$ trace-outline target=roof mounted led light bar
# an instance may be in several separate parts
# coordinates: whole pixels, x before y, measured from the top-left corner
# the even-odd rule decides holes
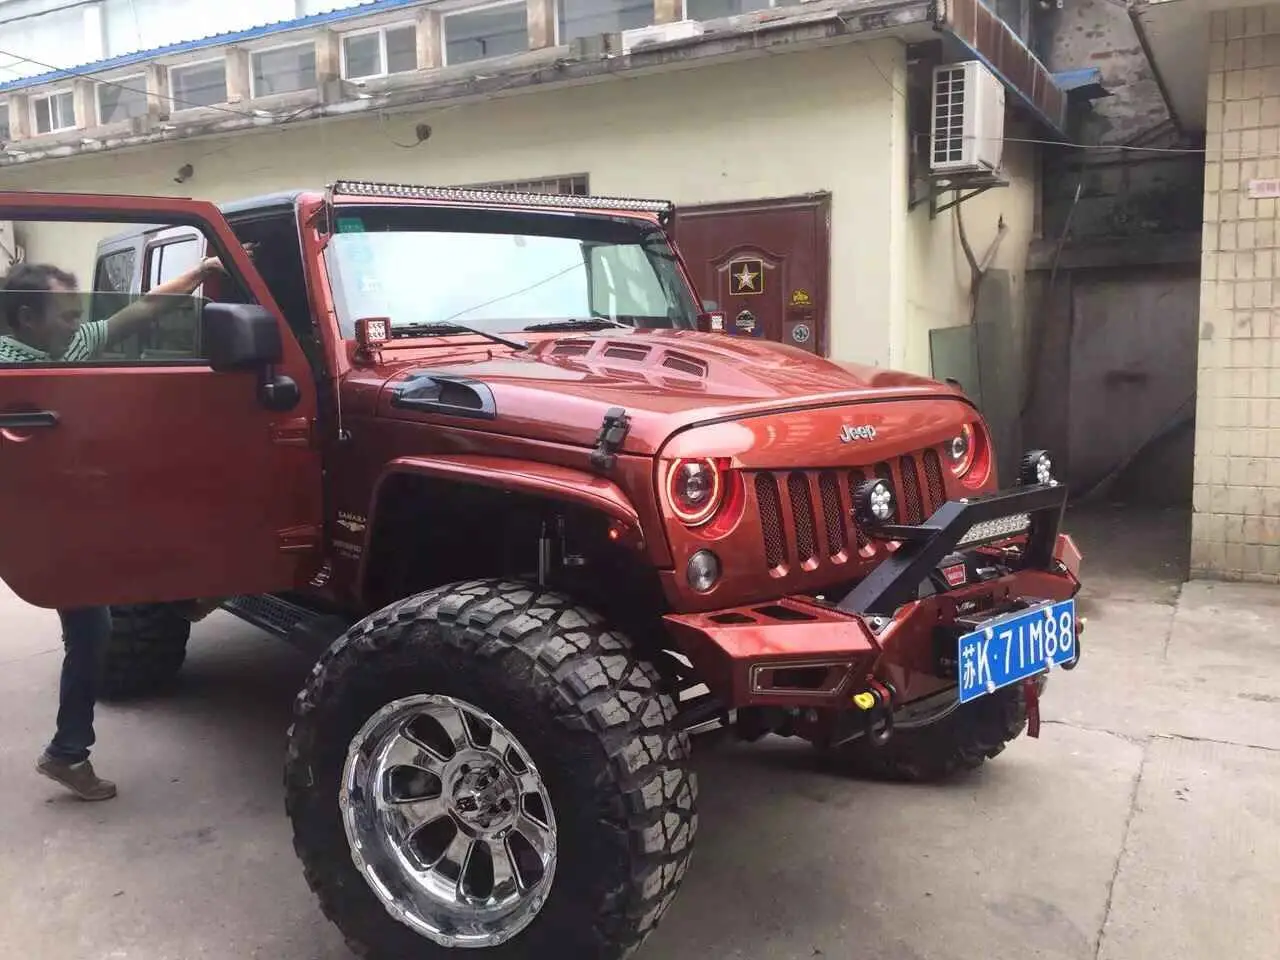
[[[667,201],[554,194],[544,194],[450,187],[440,187],[341,180],[331,184],[330,191],[333,196],[416,199],[473,204],[500,204],[574,210],[621,210],[656,213],[666,216],[672,212],[673,204]]]

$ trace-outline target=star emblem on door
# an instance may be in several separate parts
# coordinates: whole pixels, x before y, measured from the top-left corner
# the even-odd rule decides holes
[[[735,296],[750,295],[757,295],[763,293],[763,265],[761,260],[757,259],[736,260],[730,264],[729,274],[730,278],[730,294]]]

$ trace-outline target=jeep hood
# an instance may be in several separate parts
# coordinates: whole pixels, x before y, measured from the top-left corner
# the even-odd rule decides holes
[[[437,354],[406,356],[388,350],[376,374],[384,378],[377,402],[378,416],[420,422],[448,422],[453,426],[580,446],[593,446],[607,410],[622,406],[632,421],[622,452],[652,456],[675,431],[711,421],[748,417],[783,410],[912,398],[964,397],[958,390],[929,379],[896,371],[832,362],[798,349],[774,343],[730,338],[726,335],[666,330],[558,336],[534,343],[529,351],[509,353],[484,348],[468,358],[439,363]]]

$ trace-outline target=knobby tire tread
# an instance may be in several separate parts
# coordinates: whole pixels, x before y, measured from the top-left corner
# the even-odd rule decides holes
[[[617,960],[630,955],[651,933],[672,900],[688,866],[697,825],[695,775],[688,768],[689,736],[675,729],[676,706],[652,665],[637,658],[629,642],[590,610],[575,606],[569,598],[519,581],[473,581],[433,590],[388,606],[355,625],[320,657],[296,702],[285,769],[286,809],[294,825],[294,846],[325,915],[344,933],[352,950],[372,960],[453,957],[463,952],[490,960],[512,960],[554,955],[559,960]],[[347,843],[333,843],[337,796],[317,798],[316,789],[331,790],[333,769],[345,755],[349,738],[334,744],[335,732],[362,725],[378,695],[368,687],[379,683],[379,664],[397,670],[463,669],[481,686],[493,684],[495,694],[531,698],[528,709],[538,717],[552,716],[575,782],[587,783],[596,809],[587,829],[604,826],[609,839],[598,880],[561,873],[585,870],[588,864],[567,862],[565,841],[548,903],[527,930],[506,944],[468,951],[442,948],[391,919],[353,866]],[[575,921],[556,914],[557,888],[571,886],[584,930],[563,931]],[[567,807],[551,793],[557,822],[589,813]],[[495,714],[495,703],[474,704]],[[585,888],[594,904],[580,902]],[[363,688],[372,699],[359,701]]]
[[[877,747],[860,737],[831,751],[830,760],[846,772],[875,779],[912,782],[925,782],[941,780],[963,771],[978,769],[985,761],[996,758],[1026,727],[1026,703],[1022,683],[1017,683],[959,707],[937,722],[920,728],[897,731],[884,745]]]
[[[185,661],[191,623],[169,604],[139,604],[111,607],[112,630],[103,665],[101,696],[104,700],[126,700],[156,693],[168,685],[180,671]]]

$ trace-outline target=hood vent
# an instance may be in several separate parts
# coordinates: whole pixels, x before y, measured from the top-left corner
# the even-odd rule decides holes
[[[609,345],[602,353],[603,357],[612,360],[621,360],[639,363],[647,359],[651,351],[648,347],[638,347],[623,345]]]
[[[688,378],[706,380],[709,375],[708,363],[696,355],[647,344],[623,343],[602,338],[593,340],[577,339],[558,340],[546,355],[561,360],[580,361],[573,366],[590,368],[597,361],[608,375],[638,382],[649,380],[678,388],[689,388]]]
[[[709,373],[706,363],[696,358],[682,354],[668,353],[663,362],[664,368],[700,378],[705,379]]]
[[[561,341],[555,344],[551,352],[551,356],[562,357],[581,357],[586,355],[590,350],[592,345],[590,342],[578,341]]]
[[[471,418],[494,419],[497,415],[496,405],[491,389],[483,383],[466,378],[439,374],[415,373],[393,388],[394,394],[391,402],[393,407],[421,412]]]

